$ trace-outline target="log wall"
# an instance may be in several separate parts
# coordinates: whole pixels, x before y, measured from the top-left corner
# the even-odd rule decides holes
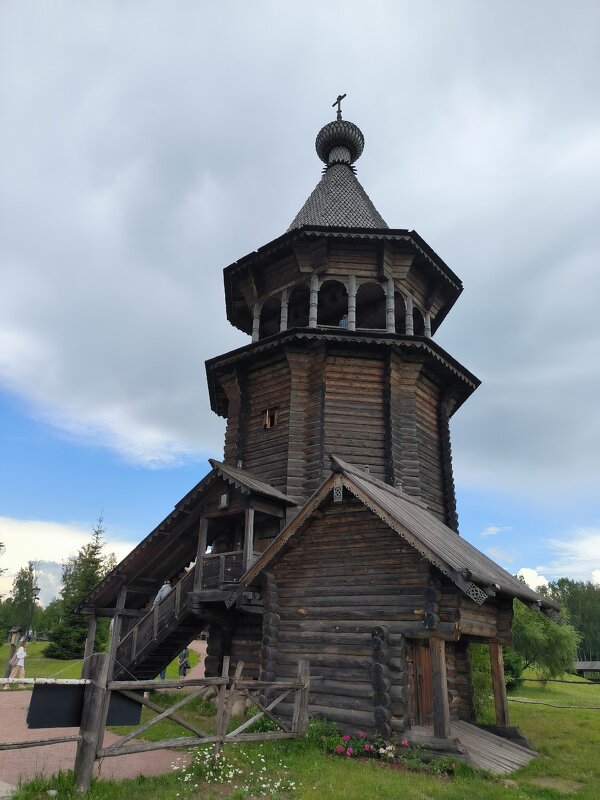
[[[408,627],[418,625],[425,615],[425,592],[429,578],[429,564],[360,502],[346,495],[344,503],[332,503],[322,508],[323,516],[314,520],[273,568],[273,579],[278,591],[265,593],[264,634],[268,630],[268,645],[263,645],[263,666],[268,674],[284,677],[295,675],[298,659],[309,659],[312,672],[323,677],[311,685],[311,713],[320,713],[346,727],[372,729],[376,722],[374,708],[378,709],[378,726],[386,725],[401,731],[406,724],[407,702],[405,633]]]
[[[262,360],[248,369],[245,375],[240,414],[244,428],[240,457],[245,468],[260,476],[274,487],[285,491],[287,479],[287,457],[290,405],[290,370],[285,356],[281,355],[277,358],[266,362]],[[277,424],[268,430],[264,429],[265,410],[277,407]]]
[[[385,400],[385,361],[382,355],[365,357],[335,351],[328,354],[325,367],[325,391],[324,418],[325,452],[332,453],[358,466],[367,465],[371,474],[383,480],[387,479]]]
[[[468,644],[465,640],[455,642],[446,642],[446,662],[450,719],[457,720],[472,721],[472,693],[471,676]]]

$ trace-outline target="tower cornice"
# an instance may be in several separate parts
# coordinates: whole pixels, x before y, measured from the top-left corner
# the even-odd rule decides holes
[[[220,370],[231,368],[278,350],[282,350],[287,346],[327,343],[336,344],[351,344],[355,347],[368,346],[386,347],[400,354],[415,355],[426,361],[436,369],[445,373],[447,384],[452,386],[455,393],[456,401],[452,413],[479,387],[480,380],[429,337],[411,336],[400,336],[393,334],[368,335],[363,332],[355,332],[342,329],[329,330],[306,328],[302,329],[296,328],[287,330],[255,343],[250,344],[205,361],[211,407],[218,415],[227,415],[218,396],[216,373]]]

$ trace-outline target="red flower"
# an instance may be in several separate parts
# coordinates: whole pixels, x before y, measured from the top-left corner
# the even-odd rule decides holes
[[[404,747],[410,746],[408,740],[404,739],[401,741],[401,745]]]
[[[344,737],[343,735],[343,740],[346,744],[349,741],[351,737],[349,735],[345,735]]]
[[[367,744],[368,745],[364,745],[364,751],[369,752],[372,748],[372,746]]]
[[[341,754],[344,752],[344,748],[340,745],[339,744],[336,748],[336,752],[339,754]]]

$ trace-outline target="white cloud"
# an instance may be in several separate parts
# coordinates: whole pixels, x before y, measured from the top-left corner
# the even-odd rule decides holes
[[[38,583],[41,589],[40,600],[44,605],[56,595],[60,586],[60,567],[62,562],[77,552],[79,548],[90,541],[91,529],[82,525],[36,520],[22,520],[5,517],[0,517],[0,536],[5,548],[1,556],[1,566],[8,571],[0,575],[0,594],[5,595],[10,592],[13,580],[18,570],[32,560],[37,564]],[[118,561],[122,560],[133,548],[137,542],[129,542],[117,537],[110,537],[107,541],[105,553],[114,552]]]
[[[553,578],[566,577],[577,580],[588,581],[600,577],[600,528],[591,527],[589,528],[577,528],[567,533],[560,539],[552,538],[547,543],[550,549],[556,554],[555,558],[539,568],[545,572]]]
[[[490,556],[498,561],[504,562],[506,564],[511,564],[515,559],[513,554],[499,547],[488,547],[485,552]]]
[[[415,227],[464,280],[466,290],[435,338],[484,381],[483,386],[455,417],[453,447],[459,482],[560,500],[569,493],[599,483],[600,425],[595,402],[600,390],[600,358],[595,306],[600,292],[598,208],[600,111],[595,99],[600,91],[599,7],[582,3],[567,16],[559,3],[545,4],[542,37],[537,6],[508,1],[494,8],[470,4],[467,19],[448,4],[378,4],[377,13],[354,0],[343,4],[344,24],[339,25],[340,4],[258,2],[239,6],[232,17],[230,4],[132,2],[126,5],[55,2],[42,11],[25,1],[2,6],[0,32],[0,152],[5,153],[0,200],[0,384],[23,398],[32,410],[71,437],[110,448],[145,466],[176,462],[202,452],[221,452],[223,425],[208,408],[202,361],[248,341],[225,322],[221,267],[283,233],[321,175],[312,144],[319,127],[333,116],[328,102],[347,86],[346,115],[364,128],[367,149],[357,166],[359,177],[382,214],[393,227]],[[362,43],[380,41],[378,59],[370,58]],[[564,411],[573,405],[573,385],[579,385],[576,415]],[[403,47],[394,46],[401,28]]]
[[[511,526],[488,525],[480,532],[479,536],[493,536],[503,532],[511,530]]]
[[[517,576],[523,578],[526,584],[535,590],[543,586],[548,586],[548,579],[542,575],[535,569],[524,567],[517,572]]]
[[[514,555],[507,551],[497,547],[490,547],[486,549],[486,553],[498,561],[503,562],[510,564],[514,561]]]

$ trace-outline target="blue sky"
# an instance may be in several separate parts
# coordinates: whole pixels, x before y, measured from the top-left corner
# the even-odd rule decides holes
[[[484,4],[471,0],[419,4],[387,1],[284,4],[271,0],[212,4],[147,2],[76,4],[60,0],[43,6],[22,0],[0,5],[0,449],[0,541],[5,541],[0,593],[9,589],[14,571],[31,559],[39,562],[45,601],[58,589],[59,563],[81,545],[102,510],[110,543],[119,558],[154,526],[207,470],[206,458],[222,454],[223,423],[209,410],[203,361],[247,342],[225,319],[221,268],[283,233],[321,176],[313,137],[332,116],[332,99],[346,91],[345,116],[362,127],[366,141],[357,176],[390,226],[417,230],[463,280],[465,290],[434,338],[483,382],[452,422],[453,450],[461,533],[513,572],[527,568],[527,576],[600,578],[600,416],[600,335],[597,324],[600,251],[600,5],[582,1],[568,10],[554,0]]]

